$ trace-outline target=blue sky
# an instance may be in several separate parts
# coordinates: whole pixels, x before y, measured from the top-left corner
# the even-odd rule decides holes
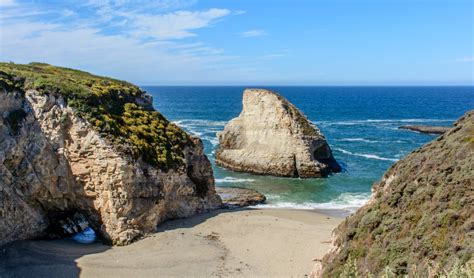
[[[75,68],[130,81],[140,85],[453,85],[474,85],[474,1],[468,0],[305,0],[282,1],[272,0],[216,0],[212,1],[182,0],[160,0],[156,1],[138,0],[40,1],[0,0],[0,60],[21,63],[37,61]]]

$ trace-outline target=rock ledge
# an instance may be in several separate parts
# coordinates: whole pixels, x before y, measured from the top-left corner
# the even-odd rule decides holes
[[[236,208],[250,206],[265,203],[266,199],[264,195],[255,190],[251,189],[232,187],[216,187],[216,193],[221,197],[224,207],[231,208]]]
[[[403,126],[400,126],[399,129],[411,130],[412,131],[428,134],[442,134],[448,131],[451,127],[441,126],[435,126],[417,125],[407,125]]]
[[[215,192],[213,174],[210,162],[204,153],[201,140],[190,136],[167,120],[152,108],[151,97],[137,87],[128,83],[79,71],[40,64],[19,65],[10,63],[0,63],[0,246],[18,240],[49,236],[62,220],[77,213],[85,217],[91,227],[105,240],[116,245],[126,245],[149,233],[155,232],[158,224],[168,219],[185,217],[221,206],[221,200]]]

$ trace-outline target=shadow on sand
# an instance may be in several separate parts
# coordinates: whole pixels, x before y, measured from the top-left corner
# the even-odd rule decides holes
[[[60,239],[56,240],[31,240],[19,241],[0,248],[0,278],[21,277],[79,277],[81,272],[80,268],[77,264],[77,259],[87,255],[99,253],[112,249],[112,247],[101,243],[100,242],[86,245],[77,243],[71,239]],[[203,213],[187,218],[170,220],[166,221],[158,226],[157,233],[183,228],[191,228],[202,223],[219,214],[252,209],[221,209]],[[116,247],[119,249],[128,247]]]
[[[100,243],[96,243],[87,245],[77,243],[71,239],[60,239],[56,240],[32,240],[18,241],[0,249],[0,278],[13,277],[79,277],[80,269],[76,264],[76,260],[84,255],[104,252],[112,247]]]
[[[213,217],[223,213],[228,213],[240,211],[248,211],[256,209],[246,207],[248,208],[245,208],[219,209],[203,213],[187,218],[176,219],[168,220],[159,225],[156,232],[161,232],[184,228],[191,228],[204,222]]]

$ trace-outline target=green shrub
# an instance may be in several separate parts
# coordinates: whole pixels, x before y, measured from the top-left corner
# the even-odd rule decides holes
[[[158,112],[153,109],[151,104],[147,99],[146,93],[138,87],[126,82],[105,77],[96,76],[82,71],[48,65],[43,63],[32,63],[25,65],[10,63],[0,63],[0,87],[8,91],[15,90],[24,92],[29,89],[34,89],[43,94],[62,96],[70,107],[74,108],[77,115],[86,120],[104,137],[111,140],[115,145],[120,145],[136,159],[140,158],[152,165],[156,165],[165,170],[181,166],[184,160],[183,147],[191,142],[187,134],[178,127],[167,120]],[[9,121],[12,128],[17,128],[21,114],[14,114]],[[67,122],[65,117],[61,122]]]

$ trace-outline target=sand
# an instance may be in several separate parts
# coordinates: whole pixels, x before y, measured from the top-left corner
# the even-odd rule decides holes
[[[314,263],[313,259],[320,259],[330,246],[329,241],[332,229],[340,223],[343,219],[307,210],[261,209],[245,209],[243,210],[221,210],[199,215],[192,218],[168,221],[160,225],[159,232],[128,246],[122,247],[111,247],[100,244],[82,245],[67,239],[47,241],[43,240],[18,242],[0,251],[0,277],[152,277],[303,277],[310,272]]]

